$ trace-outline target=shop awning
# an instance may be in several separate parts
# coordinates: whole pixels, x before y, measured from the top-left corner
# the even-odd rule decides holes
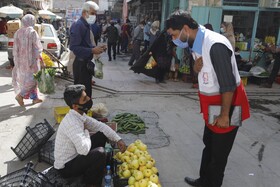
[[[31,6],[32,6],[37,9],[48,10],[46,9],[50,8],[51,0],[24,0],[25,2]]]
[[[8,5],[10,6],[5,6],[0,8],[0,17],[4,17],[17,18],[21,17],[23,14],[23,10],[19,8],[12,5]]]
[[[56,19],[57,15],[51,12],[52,11],[44,10],[39,10],[38,13],[39,16],[45,19]]]

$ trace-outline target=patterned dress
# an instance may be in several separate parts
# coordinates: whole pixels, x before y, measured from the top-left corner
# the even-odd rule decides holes
[[[37,83],[33,76],[33,74],[38,72],[40,69],[40,64],[39,60],[40,54],[43,49],[40,39],[37,33],[34,29],[35,21],[35,16],[28,14],[21,19],[23,27],[16,32],[14,36],[14,42],[13,51],[14,61],[15,65],[12,72],[12,83],[16,94],[20,94],[24,99],[38,99],[37,90]]]

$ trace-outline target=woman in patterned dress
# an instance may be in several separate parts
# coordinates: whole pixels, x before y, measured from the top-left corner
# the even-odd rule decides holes
[[[14,61],[15,65],[12,72],[12,82],[16,95],[15,99],[16,99],[20,106],[24,106],[23,99],[32,99],[34,104],[42,102],[42,100],[38,98],[37,87],[37,82],[32,75],[40,70],[40,60],[39,62],[40,54],[43,49],[40,39],[37,33],[34,29],[35,21],[35,17],[30,14],[26,14],[22,19],[22,27],[15,33],[14,38],[14,42],[13,51]]]

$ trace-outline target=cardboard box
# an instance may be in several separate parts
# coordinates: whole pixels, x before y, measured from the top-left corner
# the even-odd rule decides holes
[[[16,31],[13,31],[7,30],[7,37],[9,38],[13,38]]]
[[[7,27],[8,29],[6,30],[15,31],[21,28],[21,21],[19,20],[11,20],[7,22]]]
[[[42,26],[39,24],[35,24],[34,28],[38,34],[40,38],[42,35]]]

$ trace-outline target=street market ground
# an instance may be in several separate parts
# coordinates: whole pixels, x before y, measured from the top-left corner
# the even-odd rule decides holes
[[[120,110],[137,113],[145,111],[157,114],[158,118],[157,128],[162,131],[161,136],[166,140],[163,144],[153,145],[153,138],[135,137],[140,139],[150,147],[149,151],[156,161],[160,174],[160,180],[164,187],[184,187],[188,186],[184,181],[184,176],[197,177],[199,170],[201,154],[203,148],[202,137],[204,125],[199,108],[199,104],[196,92],[189,83],[167,81],[169,83],[156,85],[154,79],[142,75],[134,74],[127,65],[129,57],[124,55],[118,56],[116,61],[107,62],[107,56],[103,54],[104,70],[104,80],[95,79],[97,85],[93,89],[94,103],[104,103],[111,113]],[[257,85],[249,84],[246,88],[249,96],[251,107],[251,118],[245,121],[239,131],[227,164],[223,187],[278,187],[280,183],[280,138],[279,134],[280,130],[280,107],[279,103],[280,85],[274,84],[272,89],[260,89]],[[51,166],[44,163],[39,163],[35,155],[23,161],[19,160],[10,148],[16,146],[24,134],[26,126],[32,126],[46,119],[56,128],[53,112],[54,106],[65,106],[62,96],[65,85],[73,84],[66,80],[55,78],[56,93],[48,95],[40,94],[44,102],[33,106],[31,101],[25,101],[26,107],[21,107],[17,104],[11,83],[11,71],[5,68],[8,64],[6,51],[0,51],[0,168],[0,175],[2,176],[21,168],[31,159],[35,165],[35,171],[41,171]],[[148,128],[147,133],[150,133]]]

